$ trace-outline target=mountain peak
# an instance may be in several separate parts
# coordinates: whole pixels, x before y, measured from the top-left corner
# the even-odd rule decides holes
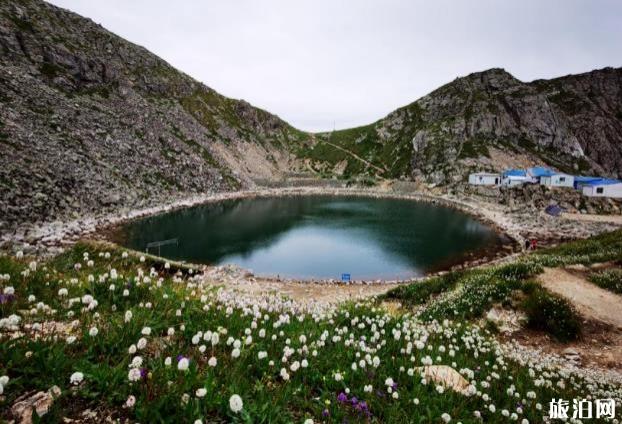
[[[491,68],[489,69],[472,73],[461,79],[495,89],[499,89],[521,84],[521,81],[516,78],[503,68]]]

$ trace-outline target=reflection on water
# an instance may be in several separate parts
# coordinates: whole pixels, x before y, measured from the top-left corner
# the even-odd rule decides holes
[[[122,231],[122,241],[129,247],[143,251],[147,243],[172,238],[179,238],[179,245],[161,247],[163,256],[197,263],[216,264],[233,263],[252,270],[259,275],[306,278],[339,278],[342,273],[350,273],[353,279],[388,278],[402,278],[418,275],[473,250],[499,243],[499,237],[488,227],[462,213],[446,207],[406,200],[324,196],[301,196],[234,200],[204,205],[147,218],[129,223]]]

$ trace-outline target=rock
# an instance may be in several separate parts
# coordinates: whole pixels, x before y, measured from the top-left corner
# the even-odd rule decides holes
[[[580,362],[580,358],[581,359],[579,355],[566,355],[565,357],[568,361],[575,362]]]
[[[429,380],[446,388],[465,395],[469,395],[468,391],[469,383],[461,374],[451,367],[444,365],[432,365],[415,368],[415,372],[418,373],[428,380]]]
[[[41,391],[34,394],[21,396],[22,397],[17,398],[11,409],[12,414],[17,423],[22,424],[31,424],[33,421],[32,415],[34,410],[38,417],[42,417],[48,412],[54,401],[54,399],[60,395],[61,391],[58,386],[54,386],[46,392]]]
[[[486,315],[486,319],[492,321],[498,328],[501,332],[510,334],[516,331],[522,327],[522,325],[526,320],[524,313],[512,310],[503,309],[497,306],[491,308]]]

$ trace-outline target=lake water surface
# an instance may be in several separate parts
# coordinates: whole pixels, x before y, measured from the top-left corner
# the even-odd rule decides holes
[[[206,264],[236,264],[264,276],[294,277],[303,279],[324,278],[340,279],[342,274],[349,273],[352,279],[405,278],[421,275],[461,259],[469,252],[499,247],[503,240],[494,230],[463,213],[449,208],[428,203],[397,199],[384,199],[343,196],[295,196],[230,200],[183,209],[130,222],[122,228],[115,238],[121,244],[134,249],[144,251],[148,242],[177,238],[178,244],[161,247],[161,255],[168,258]],[[156,248],[149,253],[158,253]]]

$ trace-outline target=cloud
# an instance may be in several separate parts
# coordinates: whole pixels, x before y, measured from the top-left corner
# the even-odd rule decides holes
[[[476,0],[405,1],[337,0],[194,1],[142,0],[51,0],[53,4],[72,10],[97,22],[113,32],[154,52],[176,67],[225,95],[244,99],[281,117],[300,129],[318,131],[368,124],[382,117],[398,107],[411,102],[459,76],[493,67],[503,67],[521,80],[548,78],[610,66],[621,66],[619,47],[622,43],[622,2],[614,0],[524,0],[518,1]]]

